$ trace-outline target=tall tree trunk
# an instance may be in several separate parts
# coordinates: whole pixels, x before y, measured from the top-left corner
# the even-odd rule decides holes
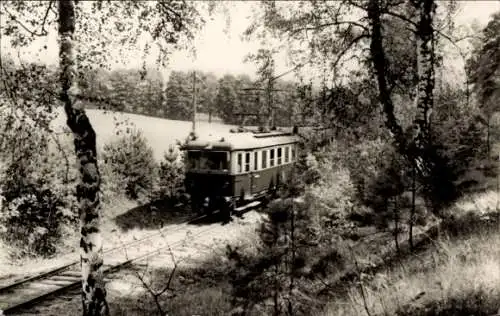
[[[77,198],[79,205],[80,227],[81,232],[80,247],[80,254],[82,274],[82,292],[83,316],[110,315],[106,299],[106,293],[102,271],[103,258],[102,243],[99,227],[99,203],[100,175],[97,163],[96,150],[96,135],[83,108],[76,107],[70,94],[76,89],[75,74],[76,70],[73,53],[75,24],[75,10],[73,1],[59,0],[59,9],[60,67],[61,68],[60,81],[62,88],[60,98],[64,105],[64,109],[67,116],[67,124],[73,133],[74,139],[75,152],[80,164],[80,181],[77,187]]]
[[[417,29],[418,82],[417,103],[418,114],[414,122],[417,129],[413,136],[416,138],[411,141],[406,138],[401,127],[397,121],[394,111],[394,105],[392,101],[386,77],[387,61],[383,46],[382,24],[381,17],[383,13],[380,0],[369,0],[367,10],[371,33],[370,53],[379,91],[379,99],[383,107],[386,119],[385,124],[394,136],[398,151],[411,162],[415,161],[420,174],[424,175],[429,173],[428,161],[424,159],[423,154],[430,142],[430,116],[433,105],[433,91],[435,82],[434,69],[434,32],[432,23],[436,6],[433,0],[411,0],[412,4],[417,8],[420,18]],[[416,145],[417,152],[411,149]]]
[[[415,124],[418,128],[418,134],[416,139],[417,143],[417,148],[421,151],[425,150],[430,143],[430,116],[432,112],[434,98],[433,93],[435,82],[435,76],[434,67],[435,63],[433,19],[436,8],[434,0],[412,0],[412,3],[417,10],[419,17],[419,21],[417,27],[417,61],[418,81],[417,104],[417,115],[415,119]]]
[[[491,156],[491,146],[490,142],[491,138],[491,114],[488,114],[487,121],[487,141],[486,139],[487,153],[488,161],[490,161],[492,157]]]
[[[415,220],[416,206],[416,169],[414,165],[412,167],[412,184],[411,207],[409,223],[409,240],[410,248],[413,252],[414,247],[413,238],[413,228]]]
[[[399,211],[398,207],[399,207],[398,203],[397,202],[397,197],[394,197],[393,207],[394,225],[394,234],[395,244],[396,250],[398,254],[400,253],[399,236]]]
[[[401,126],[398,123],[394,113],[394,105],[392,101],[386,77],[387,69],[387,61],[382,41],[383,40],[382,29],[380,0],[370,0],[368,4],[367,10],[371,33],[370,53],[378,86],[379,94],[379,100],[382,105],[386,120],[385,124],[396,140],[396,144],[401,153],[403,152],[406,145]]]

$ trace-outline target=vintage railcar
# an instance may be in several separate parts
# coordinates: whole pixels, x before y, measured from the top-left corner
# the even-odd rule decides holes
[[[187,192],[190,196],[192,209],[196,211],[205,210],[209,212],[218,209],[230,214],[236,209],[240,208],[246,204],[257,201],[268,196],[287,180],[298,155],[298,147],[299,137],[292,131],[281,131],[261,132],[246,130],[237,132],[229,132],[223,135],[202,135],[188,139],[181,148],[186,154],[186,164],[185,187]]]

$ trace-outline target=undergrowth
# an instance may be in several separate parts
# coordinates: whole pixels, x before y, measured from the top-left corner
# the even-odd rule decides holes
[[[350,284],[347,295],[331,302],[325,310],[324,315],[483,315],[494,315],[500,308],[498,300],[500,293],[500,251],[497,246],[500,242],[498,215],[490,215],[489,219],[477,213],[468,212],[442,225],[441,237],[423,251],[400,259],[398,263],[384,269],[374,274],[364,275],[361,282]]]

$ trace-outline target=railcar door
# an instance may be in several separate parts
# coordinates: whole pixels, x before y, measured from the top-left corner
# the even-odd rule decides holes
[[[234,152],[236,164],[234,171],[234,195],[237,197],[244,198],[250,194],[251,194],[251,181],[249,176],[250,174],[250,156],[251,152]]]
[[[253,162],[258,166],[256,167],[253,176],[253,190],[254,194],[263,192],[263,191],[267,190],[268,186],[268,180],[266,176],[268,173],[267,169],[268,167],[268,151],[265,149],[259,149],[255,154],[254,159],[257,159],[257,162]]]
[[[255,194],[259,192],[258,187],[258,180],[259,176],[258,169],[258,151],[254,151],[252,154],[253,162],[252,171],[250,174],[250,182],[251,194]]]

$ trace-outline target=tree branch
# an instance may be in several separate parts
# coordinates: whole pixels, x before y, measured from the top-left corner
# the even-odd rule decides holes
[[[363,30],[368,31],[368,29],[366,26],[354,21],[334,21],[336,22],[331,22],[322,24],[315,26],[310,26],[287,31],[288,32],[290,36],[295,36],[294,35],[303,31],[316,31],[321,29],[324,28],[332,26],[337,26],[347,24],[350,26],[356,26],[363,29]]]
[[[45,34],[46,36],[47,32],[45,29],[45,24],[49,13],[53,3],[53,0],[50,0],[42,22],[41,28],[41,32]]]
[[[418,24],[405,16],[395,12],[387,10],[381,11],[382,14],[388,14],[388,15],[399,19],[415,27],[415,29],[411,31],[416,31],[417,27],[418,29]]]
[[[353,39],[340,53],[337,57],[335,61],[333,62],[332,67],[333,68],[335,69],[342,58],[351,48],[354,45],[362,39],[365,38],[369,38],[368,34],[366,33],[362,33],[362,34]]]
[[[23,23],[13,14],[4,6],[4,9],[12,20],[22,27],[22,28],[33,36],[38,37],[42,37],[47,35],[48,33],[45,29],[45,25],[48,14],[50,9],[52,5],[52,1],[50,1],[47,9],[41,26],[41,30],[39,33],[31,30]]]

